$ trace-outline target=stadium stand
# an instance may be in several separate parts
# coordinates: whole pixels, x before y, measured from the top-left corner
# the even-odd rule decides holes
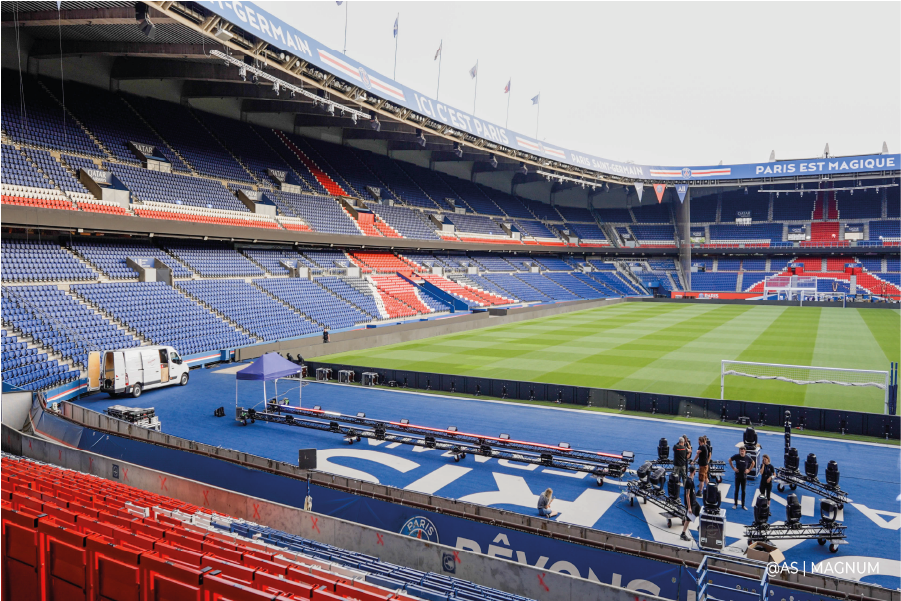
[[[690,218],[692,223],[711,223],[716,222],[717,216],[717,208],[719,201],[718,196],[711,194],[703,196],[693,194],[690,201]]]
[[[112,279],[132,279],[138,277],[138,273],[127,265],[127,258],[146,258],[159,259],[173,271],[174,278],[186,278],[191,276],[191,271],[165,252],[147,242],[138,240],[120,241],[101,241],[85,240],[76,238],[71,241],[71,247],[77,254],[103,274]]]
[[[127,100],[158,134],[194,172],[210,177],[240,182],[253,183],[253,177],[210,132],[189,107],[147,97],[129,96]]]
[[[512,296],[524,301],[536,301],[547,302],[554,299],[533,286],[511,274],[492,273],[482,276],[500,289],[505,291],[506,295]],[[549,280],[548,284],[553,284]],[[556,289],[560,286],[554,286]]]
[[[634,216],[635,223],[668,223],[672,222],[672,218],[670,206],[658,203],[659,204],[649,204],[632,207],[631,211]]]
[[[289,275],[289,270],[282,265],[281,261],[298,262],[300,266],[313,267],[313,265],[310,261],[294,250],[280,249],[243,248],[241,252],[252,261],[270,274],[277,275]]]
[[[16,142],[35,146],[41,148],[101,157],[106,155],[86,132],[59,103],[38,80],[27,74],[23,74],[20,80],[20,73],[9,69],[2,69],[3,91],[0,95],[1,102],[2,126],[4,133]],[[27,98],[27,111],[21,101]]]
[[[368,315],[375,319],[382,319],[388,317],[387,313],[378,306],[372,286],[367,280],[360,278],[344,278],[332,276],[324,276],[316,279],[317,283],[327,289],[334,295],[361,310]]]
[[[184,355],[206,351],[238,347],[253,344],[255,340],[237,330],[162,282],[136,282],[134,283],[78,284],[71,286],[72,292],[91,306],[95,307],[151,343],[172,346]]]
[[[24,336],[30,336],[34,344],[41,348],[58,354],[64,359],[72,360],[73,365],[87,366],[88,352],[132,347],[139,345],[139,341],[55,286],[20,286],[3,288],[4,308],[3,321]]]
[[[249,277],[263,275],[263,271],[229,245],[225,243],[188,241],[180,243],[171,243],[166,246],[166,250],[174,257],[200,275],[207,277],[226,277],[245,276]]]
[[[399,566],[372,556],[336,547],[110,480],[4,453],[2,457],[3,527],[10,545],[2,560],[4,571],[16,580],[9,589],[16,599],[139,599],[144,591],[156,599],[301,599],[375,601],[395,599],[469,601],[530,601],[522,597],[453,577]],[[51,560],[40,561],[44,548]],[[42,597],[45,582],[50,594]]]
[[[313,323],[302,318],[283,304],[276,301],[256,287],[242,280],[195,280],[177,283],[177,286],[197,301],[233,322],[254,336],[265,341],[272,341],[297,337],[318,332],[319,328]]]
[[[3,251],[0,261],[3,281],[30,283],[62,281],[89,281],[98,279],[97,273],[83,264],[73,256],[61,248],[56,242],[18,239],[6,239],[4,243]]]
[[[692,289],[704,291],[728,291],[735,292],[737,287],[737,273],[703,272],[691,273]]]
[[[371,321],[373,317],[341,299],[313,281],[298,278],[282,279],[261,279],[254,280],[254,284],[262,290],[279,299],[315,323],[319,326],[315,331],[320,331],[324,328],[336,330],[348,328]]]

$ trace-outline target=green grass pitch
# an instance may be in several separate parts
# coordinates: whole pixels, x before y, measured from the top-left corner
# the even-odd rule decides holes
[[[720,363],[723,359],[799,365],[888,370],[890,361],[899,361],[901,323],[898,310],[626,302],[615,305],[411,342],[321,357],[321,361],[372,367],[442,373],[715,398],[720,398]],[[725,398],[883,413],[883,392],[875,388],[854,388],[831,385],[801,385],[733,376],[726,376]]]

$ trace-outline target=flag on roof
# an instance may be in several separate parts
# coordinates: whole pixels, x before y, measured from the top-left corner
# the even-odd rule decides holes
[[[442,40],[436,52],[433,60],[437,60],[441,54],[443,45],[443,40]]]
[[[505,94],[510,92],[511,88],[512,78],[511,78],[506,85],[504,89],[504,92]]]
[[[533,105],[539,104],[540,98],[540,92],[539,94],[532,98],[531,101]]]
[[[393,37],[397,38],[399,27],[399,12],[394,23],[393,30]]]
[[[478,60],[477,62],[469,71],[471,78],[473,78],[477,77],[478,71]]]

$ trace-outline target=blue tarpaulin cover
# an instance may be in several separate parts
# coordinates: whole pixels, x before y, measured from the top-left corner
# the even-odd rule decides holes
[[[301,372],[301,367],[280,356],[278,353],[272,352],[263,355],[246,368],[236,373],[236,380],[246,380],[269,381],[293,375]]]

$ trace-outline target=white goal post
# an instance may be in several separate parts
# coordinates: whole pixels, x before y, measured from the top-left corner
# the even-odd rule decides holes
[[[800,385],[827,384],[850,387],[874,387],[884,391],[885,406],[884,413],[888,414],[890,382],[889,371],[851,369],[764,363],[721,360],[721,400],[724,400],[725,376],[730,375],[765,380],[775,380]]]

